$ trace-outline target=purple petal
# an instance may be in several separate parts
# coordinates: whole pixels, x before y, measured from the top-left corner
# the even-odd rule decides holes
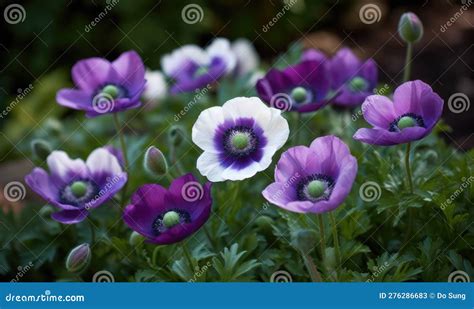
[[[296,146],[289,149],[282,154],[280,160],[279,160],[275,169],[275,180],[278,182],[286,182],[291,179],[298,178],[303,178],[308,175],[320,172],[320,166],[319,161],[316,156],[314,152],[309,148],[304,146]]]
[[[83,160],[79,159],[70,159],[68,155],[63,151],[53,151],[47,158],[47,162],[52,180],[56,186],[60,187],[66,184],[68,184],[74,180],[87,178],[88,174],[87,168]]]
[[[117,75],[112,67],[111,63],[104,59],[100,58],[89,58],[78,62],[73,66],[72,71],[72,77],[74,82],[77,87],[81,89],[90,93],[97,91],[98,88],[104,86],[105,83],[114,82],[117,80]]]
[[[346,82],[351,78],[356,77],[361,65],[361,62],[352,51],[348,48],[341,48],[336,54],[330,61],[330,68],[332,80],[332,84],[334,88],[338,88]]]
[[[85,91],[73,89],[61,89],[56,96],[56,100],[60,105],[77,110],[82,110],[89,111],[93,110],[92,105],[92,99],[91,94]]]
[[[312,142],[310,146],[311,150],[315,153],[315,156],[320,163],[321,169],[321,173],[336,179],[341,168],[341,163],[343,159],[350,155],[350,151],[347,145],[341,140],[335,136],[330,135],[317,138]]]
[[[82,221],[87,217],[88,213],[88,211],[84,210],[62,210],[62,211],[54,213],[51,215],[52,219],[64,224],[73,224],[78,223]]]
[[[117,73],[120,78],[120,84],[128,89],[129,93],[133,95],[140,91],[144,89],[145,74],[145,70],[143,62],[139,55],[134,51],[129,51],[121,54],[112,64],[113,67]]]
[[[115,177],[122,175],[123,170],[116,156],[110,153],[107,149],[103,148],[98,148],[93,151],[88,157],[86,162],[88,173],[93,180],[100,186],[111,181]]]
[[[303,61],[310,60],[314,60],[320,62],[326,61],[327,59],[326,55],[322,52],[318,50],[314,49],[309,49],[305,51],[304,50],[301,60]]]
[[[367,97],[365,101],[362,105],[362,108],[364,119],[375,127],[377,127],[385,129],[389,129],[390,125],[397,117],[395,110],[394,105],[387,97],[378,95],[372,95]]]
[[[430,86],[419,80],[406,82],[401,85],[395,90],[393,98],[395,110],[398,116],[408,113],[413,113],[417,115],[421,115],[422,113],[421,105],[419,103],[421,100],[423,92],[427,90],[431,90]]]
[[[387,130],[383,129],[377,129],[361,128],[354,134],[353,138],[360,141],[368,144],[386,146],[395,145],[409,142],[421,139],[422,138],[429,134],[431,130],[421,127],[410,127],[404,129],[400,132],[391,132]]]

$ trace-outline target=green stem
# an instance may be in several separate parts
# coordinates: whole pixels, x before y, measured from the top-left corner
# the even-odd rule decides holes
[[[188,262],[190,267],[191,271],[194,271],[194,265],[192,261],[191,254],[187,245],[187,243],[183,242],[182,246],[184,255]]]
[[[87,218],[89,219],[87,220],[90,230],[90,244],[91,246],[95,243],[96,239],[95,227],[94,226],[93,222],[91,218]]]
[[[336,264],[336,273],[335,271],[336,278],[336,282],[338,275],[337,271],[341,266],[341,261],[340,248],[338,236],[337,225],[334,215],[331,211],[329,215],[331,221],[333,238],[334,246],[335,250]]]
[[[214,242],[208,229],[207,226],[204,226],[203,229],[206,236],[207,237],[213,251],[216,252],[217,247]]]
[[[413,45],[412,43],[408,43],[407,46],[405,62],[403,80],[403,82],[405,82],[409,80],[411,72],[411,61],[413,50]]]
[[[325,237],[324,224],[322,214],[320,214],[319,213],[318,218],[320,233],[320,238],[321,238],[320,242],[321,258],[323,262],[323,266],[326,261],[326,252]]]
[[[296,123],[295,128],[296,126],[295,144],[298,145],[299,145],[300,141],[300,139],[302,132],[301,132],[303,129],[303,122],[301,113],[297,112],[296,115]]]
[[[181,176],[185,174],[184,168],[183,167],[180,161],[177,160],[177,151],[176,146],[172,144],[170,147],[170,157],[172,166],[175,167],[175,171],[180,175],[177,176]]]
[[[302,255],[304,260],[305,265],[311,278],[312,282],[322,282],[322,279],[320,274],[313,260],[309,254],[307,253],[301,252]]]
[[[118,113],[114,113],[113,116],[116,129],[119,136],[122,150],[122,154],[124,159],[125,167],[125,171],[128,175],[129,167],[129,162],[127,156],[127,148],[123,131],[123,129],[120,124]],[[122,189],[121,204],[122,209],[124,207],[126,194],[128,181],[127,181]]]
[[[410,164],[410,155],[411,143],[407,143],[406,151],[405,156],[405,165],[407,176],[410,193],[413,193],[414,191],[412,179],[412,176]]]

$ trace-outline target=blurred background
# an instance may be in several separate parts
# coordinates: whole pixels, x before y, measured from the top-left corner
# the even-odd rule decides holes
[[[21,140],[27,141],[32,129],[51,118],[62,119],[72,112],[54,105],[54,91],[70,83],[69,70],[78,59],[100,55],[112,60],[125,50],[136,49],[150,69],[159,69],[161,56],[179,46],[190,43],[205,45],[216,35],[233,39],[244,37],[253,42],[263,61],[269,64],[294,41],[302,41],[305,47],[318,47],[331,54],[345,44],[364,57],[374,57],[380,68],[381,80],[391,85],[399,83],[404,57],[404,47],[395,30],[401,12],[409,10],[417,13],[425,25],[425,36],[415,47],[415,58],[412,77],[421,79],[430,84],[446,100],[455,93],[464,93],[463,104],[470,103],[473,96],[474,40],[474,11],[469,0],[412,1],[371,1],[279,0],[253,1],[247,0],[195,1],[127,1],[123,0],[91,1],[31,1],[21,1],[21,9],[8,17],[6,7],[20,3],[2,0],[3,18],[0,23],[0,109],[3,110],[20,95],[19,103],[8,113],[0,118],[1,139],[0,154],[3,161],[20,155],[11,149]],[[468,149],[474,145],[472,137],[474,115],[470,110],[454,113],[445,107],[444,119],[454,129],[446,139],[459,148]],[[189,24],[183,21],[182,10],[188,4],[196,4],[202,11],[199,22]],[[360,19],[361,8],[365,5],[375,5],[377,10],[368,23]],[[272,26],[268,25],[276,17],[278,21]]]

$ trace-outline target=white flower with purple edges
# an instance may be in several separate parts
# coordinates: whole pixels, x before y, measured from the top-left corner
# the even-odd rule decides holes
[[[233,72],[237,62],[236,57],[232,51],[231,46],[228,40],[221,38],[216,38],[205,50],[195,45],[185,45],[175,50],[170,54],[164,55],[161,61],[163,72],[175,81],[171,88],[170,92],[174,94],[186,92],[191,92],[205,87],[209,84],[213,83],[222,77]]]
[[[218,182],[226,180],[238,181],[254,176],[257,173],[268,168],[276,151],[284,145],[289,135],[289,128],[287,120],[281,114],[281,110],[269,107],[256,97],[238,97],[228,101],[222,106],[215,106],[202,111],[192,129],[192,141],[204,151],[197,161],[197,169],[212,182]]]
[[[113,197],[125,184],[127,180],[127,175],[123,170],[118,158],[105,148],[98,148],[91,153],[85,162],[80,159],[72,159],[63,151],[54,151],[47,157],[47,163],[49,170],[49,175],[44,169],[36,167],[32,172],[25,177],[25,181],[29,187],[49,203],[61,210],[52,214],[52,218],[57,221],[66,224],[73,224],[83,221],[88,215],[90,209],[96,208]]]

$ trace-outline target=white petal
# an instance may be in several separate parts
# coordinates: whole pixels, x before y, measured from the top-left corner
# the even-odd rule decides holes
[[[162,68],[165,74],[169,76],[173,76],[178,73],[188,61],[192,61],[199,65],[204,65],[209,63],[209,58],[206,52],[198,46],[194,45],[185,45],[175,50],[171,54],[167,54],[162,57],[161,62]]]
[[[79,159],[70,159],[68,155],[63,151],[53,151],[47,158],[47,164],[49,168],[50,173],[54,176],[61,180],[62,182],[66,183],[75,178],[85,178],[87,175],[87,169],[85,164],[83,160]]]
[[[224,111],[226,119],[229,118],[233,119],[242,118],[258,118],[270,120],[272,116],[270,108],[265,104],[257,97],[236,97],[224,103],[222,107]]]
[[[217,38],[205,49],[210,59],[217,57],[223,59],[226,64],[226,72],[229,73],[233,71],[237,63],[237,59],[231,48],[230,42],[226,39],[222,38]]]
[[[214,147],[214,137],[216,129],[218,125],[224,122],[224,117],[223,108],[219,106],[215,106],[202,111],[192,128],[192,141],[199,147],[205,151],[216,152],[216,150]]]
[[[151,101],[159,100],[165,97],[168,89],[164,75],[159,71],[146,71],[145,75],[146,83],[145,89],[143,93],[143,97],[147,100],[153,100]]]
[[[204,152],[197,160],[197,168],[202,175],[207,177],[209,181],[214,182],[220,182],[226,180],[222,176],[224,169],[221,165],[217,154],[208,152]]]
[[[100,173],[112,175],[117,175],[123,172],[119,162],[117,158],[107,150],[103,148],[98,148],[91,153],[86,160],[86,164],[90,172],[94,174],[100,174]]]
[[[277,150],[285,144],[288,139],[290,131],[288,123],[286,119],[281,115],[281,111],[274,108],[270,108],[271,112],[271,120],[265,123],[257,117],[257,121],[262,127],[265,133],[264,133],[268,140],[267,146],[275,147]]]
[[[257,69],[259,65],[260,59],[259,61],[259,56],[256,51],[253,45],[249,40],[241,38],[233,42],[231,48],[237,59],[237,67],[239,75],[243,75],[253,71]]]

